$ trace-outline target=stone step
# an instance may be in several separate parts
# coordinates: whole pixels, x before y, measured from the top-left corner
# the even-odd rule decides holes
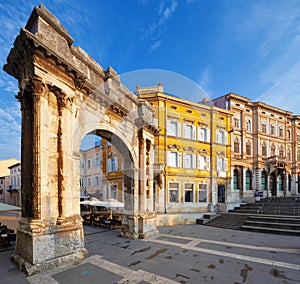
[[[258,232],[267,233],[283,234],[286,235],[295,235],[300,236],[300,230],[283,229],[279,228],[268,228],[264,227],[254,226],[243,225],[241,228],[243,230]]]
[[[262,221],[277,222],[291,222],[295,223],[300,224],[300,217],[292,217],[294,218],[287,216],[274,216],[262,215],[258,215],[256,216],[249,216],[249,220],[258,220]]]
[[[268,228],[276,228],[287,229],[296,230],[300,230],[300,224],[292,223],[275,222],[265,221],[258,221],[248,220],[246,221],[245,221],[244,225],[255,226],[264,226]]]

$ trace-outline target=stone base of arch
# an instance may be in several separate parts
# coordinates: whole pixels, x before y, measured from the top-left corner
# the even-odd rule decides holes
[[[121,234],[122,238],[123,237],[134,239],[143,238],[141,239],[147,238],[158,235],[159,231],[157,230],[156,223],[156,214],[152,213],[154,214],[147,214],[123,215],[122,218],[122,222],[123,226]]]
[[[49,270],[60,266],[74,264],[85,257],[88,252],[84,246],[84,236],[81,218],[80,216],[74,216],[76,217],[62,219],[56,222],[35,220],[20,219],[17,234],[17,242],[15,252],[11,259],[19,269],[25,272],[29,275]]]

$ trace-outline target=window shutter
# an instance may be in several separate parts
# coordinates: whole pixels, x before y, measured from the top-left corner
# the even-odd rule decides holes
[[[183,124],[183,138],[187,138],[187,129],[186,124]]]
[[[218,171],[221,170],[220,162],[220,158],[218,156],[217,159],[217,169]]]
[[[198,169],[201,169],[201,157],[202,156],[198,155],[198,164],[197,165]]]
[[[206,128],[206,142],[210,142],[210,129],[208,128]]]
[[[167,123],[166,127],[167,127],[166,131],[167,135],[172,135],[171,130],[171,123],[168,119],[167,121]]]
[[[208,156],[206,156],[206,170],[210,170],[210,157]]]
[[[194,153],[192,156],[192,168],[197,168],[197,162],[196,157],[197,157]]]
[[[179,166],[181,169],[182,165],[182,153],[178,152],[177,155],[178,162],[177,160],[178,164],[178,168]]]
[[[226,158],[224,158],[224,171],[228,171],[228,159]]]
[[[220,143],[220,133],[218,129],[216,132],[216,142],[219,143]]]
[[[201,141],[201,127],[197,127],[198,135],[198,140]]]
[[[107,159],[107,169],[106,170],[107,172],[111,172],[111,159]]]
[[[118,171],[119,167],[118,162],[118,158],[116,157],[114,158],[115,164],[115,171]]]
[[[187,168],[186,154],[184,152],[183,154],[183,167],[186,168]]]
[[[181,123],[179,122],[177,122],[177,130],[178,136],[176,137],[181,137]]]
[[[169,151],[167,151],[167,165],[170,166],[171,164],[171,152]]]
[[[223,140],[224,144],[226,144],[227,146],[228,142],[228,135],[227,131],[224,131],[224,142]]]
[[[193,140],[196,140],[196,126],[193,125],[192,127],[193,131]]]

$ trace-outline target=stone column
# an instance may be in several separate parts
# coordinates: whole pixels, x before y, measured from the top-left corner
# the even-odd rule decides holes
[[[73,165],[73,155],[72,151],[73,147],[72,142],[73,139],[72,134],[72,107],[74,96],[67,95],[59,89],[55,90],[55,94],[57,98],[58,116],[58,135],[57,139],[58,163],[58,200],[59,222],[66,218],[71,216],[74,214],[73,210],[73,206],[74,198],[78,199],[76,204],[81,200],[77,198],[81,195],[74,196],[73,183],[72,177]],[[75,210],[75,212],[78,213],[79,209]]]
[[[17,232],[17,242],[15,254],[12,258],[19,268],[25,270],[29,275],[65,264],[71,264],[84,257],[87,252],[84,248],[84,240],[81,217],[75,214],[72,209],[73,203],[79,207],[79,199],[74,201],[72,193],[74,190],[71,182],[73,166],[71,162],[66,159],[71,159],[71,148],[67,141],[72,138],[71,128],[65,125],[73,122],[69,114],[54,105],[55,97],[50,89],[40,80],[34,79],[23,82],[18,98],[21,102],[22,112],[22,213]],[[49,100],[51,94],[51,112]],[[68,199],[65,191],[68,190]]]

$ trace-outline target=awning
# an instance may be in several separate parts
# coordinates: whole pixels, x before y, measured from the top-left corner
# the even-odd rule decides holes
[[[3,203],[0,202],[0,211],[21,211],[21,208],[16,206],[11,205]]]

